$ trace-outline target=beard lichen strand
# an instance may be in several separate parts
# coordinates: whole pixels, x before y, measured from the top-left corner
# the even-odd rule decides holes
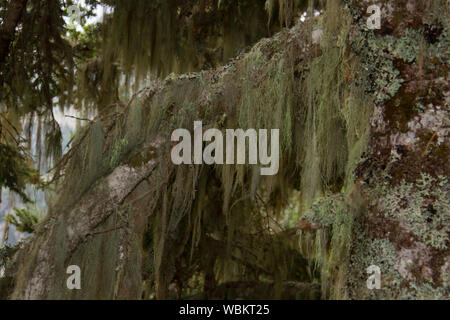
[[[116,1],[113,14],[108,16],[106,20],[106,33],[108,41],[104,45],[105,67],[109,67],[111,62],[119,61],[126,74],[134,74],[137,80],[142,80],[151,70],[163,76],[173,73],[189,72],[214,67],[221,63],[225,62],[237,54],[236,50],[240,50],[261,38],[270,34],[262,19],[267,19],[264,9],[264,0],[242,1],[231,1],[218,6],[217,0],[204,1],[202,6],[177,0],[163,1],[148,1],[140,0],[131,2],[127,1]]]
[[[114,12],[106,16],[105,21],[103,49],[104,60],[102,62],[105,81],[111,81],[116,62],[128,76],[135,77],[136,86],[151,73],[163,76],[174,74],[210,69],[225,63],[262,38],[271,36],[284,27],[291,27],[296,21],[309,7],[311,15],[313,9],[322,10],[324,0],[235,0],[231,1],[207,0],[200,5],[178,0],[162,1],[152,1],[138,0],[133,2],[125,1],[114,1]]]
[[[315,172],[307,172],[312,166],[305,162],[302,177],[309,174],[316,175],[318,190],[323,193],[333,188],[342,189],[345,180],[348,190],[353,182],[353,171],[364,149],[368,127],[368,120],[370,104],[356,88],[354,92],[344,93],[350,96],[351,100],[343,100],[344,92],[344,76],[348,62],[344,56],[346,52],[341,39],[341,47],[332,48],[333,44],[324,45],[324,54],[315,61],[308,78],[314,81],[306,81],[305,85],[311,94],[309,101],[316,102],[309,105],[310,115],[304,121],[309,121],[305,134],[312,138],[303,140],[312,141],[315,148],[320,148],[312,162],[319,164]],[[347,264],[353,213],[348,212],[348,221],[339,228],[332,230],[329,237],[325,237],[326,231],[319,232],[315,258],[321,264],[324,297],[342,297],[344,284],[345,266],[336,274],[331,274],[334,267],[339,264]],[[256,94],[245,100],[255,103],[255,107],[248,105],[239,109],[240,119],[239,124],[245,127],[250,125],[245,122],[250,114],[262,115],[263,118],[253,117],[249,120],[255,128],[265,124],[272,120],[271,124],[279,125],[284,129],[290,127],[280,125],[279,120],[276,116],[268,119],[263,117],[270,110],[259,109],[256,113],[252,108],[271,107],[270,102],[265,101]],[[227,208],[238,183],[242,183],[242,179],[235,178],[243,175],[238,168],[222,175],[225,194],[224,208]],[[249,73],[260,68],[265,62],[258,51],[254,59],[249,58],[250,66],[246,68]],[[263,91],[259,82],[260,88],[253,88],[244,82],[244,93]],[[353,114],[357,107],[362,109],[358,117],[352,118],[348,117],[348,108],[353,108]],[[325,69],[325,62],[331,60],[336,68]],[[347,29],[343,28],[344,32],[340,36],[345,42]],[[337,140],[329,135],[329,132],[338,133]],[[270,74],[270,69],[267,65],[264,74]],[[239,189],[240,196],[246,193],[245,189]],[[279,73],[290,76],[290,72],[283,71]],[[312,185],[304,185],[305,192]],[[276,91],[271,91],[272,96],[277,97]],[[344,146],[340,149],[333,149],[334,146]],[[283,86],[283,81],[278,81],[277,85]],[[336,285],[336,289],[331,292],[332,285]],[[279,103],[278,110],[283,110]],[[322,138],[318,141],[314,136]],[[317,195],[312,194],[311,200]],[[250,77],[254,82],[256,77]],[[334,19],[331,24],[336,24]],[[283,65],[282,59],[279,65]],[[230,224],[230,230],[234,227]],[[339,89],[334,92],[335,87]],[[251,57],[251,52],[247,57]]]

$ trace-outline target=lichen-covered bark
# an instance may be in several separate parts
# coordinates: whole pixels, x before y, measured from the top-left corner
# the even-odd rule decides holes
[[[340,291],[334,296],[363,299],[449,299],[449,280],[450,252],[448,246],[450,229],[449,184],[449,99],[448,30],[448,2],[442,1],[383,1],[382,28],[364,40],[365,48],[353,47],[363,57],[362,61],[373,76],[375,108],[371,121],[371,136],[367,151],[356,172],[356,184],[350,195],[358,194],[365,203],[366,211],[360,215],[351,229],[353,233],[348,250],[349,265]],[[348,193],[320,199],[307,216],[309,220],[325,225],[335,232],[340,230],[337,225],[343,222],[348,208]],[[382,290],[368,290],[363,282],[367,279],[366,268],[372,265],[380,266],[382,273]],[[330,211],[343,213],[343,218],[330,218]],[[365,2],[355,5],[364,11]]]
[[[138,169],[125,166],[119,166],[110,174],[96,183],[80,200],[74,208],[67,212],[63,212],[56,217],[50,217],[21,249],[16,258],[18,263],[23,264],[15,277],[15,288],[11,295],[12,299],[25,299],[98,298],[139,298],[139,268],[133,269],[140,265],[138,245],[142,233],[134,224],[143,218],[144,211],[137,208],[132,220],[127,217],[127,211],[123,209],[123,205],[139,193],[139,188],[151,174],[155,164],[153,160]],[[65,290],[66,269],[68,265],[79,265],[85,273],[82,295]],[[122,277],[125,273],[127,276],[124,282]]]

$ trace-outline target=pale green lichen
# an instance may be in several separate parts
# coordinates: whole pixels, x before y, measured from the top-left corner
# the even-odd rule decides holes
[[[368,81],[364,84],[366,91],[374,95],[374,101],[378,104],[382,104],[394,97],[402,85],[404,81],[399,70],[395,67],[394,63],[397,59],[408,64],[418,63],[420,56],[425,56],[431,58],[436,58],[442,63],[449,63],[449,57],[447,48],[449,43],[448,36],[449,30],[448,23],[444,23],[443,32],[438,38],[435,43],[427,43],[424,34],[425,32],[423,28],[415,30],[410,28],[404,29],[400,35],[396,36],[389,35],[383,36],[378,36],[373,32],[367,29],[365,25],[365,19],[359,19],[360,27],[360,31],[353,35],[350,44],[353,50],[358,53],[365,68],[368,72],[370,76]],[[355,19],[358,19],[358,13],[352,12]]]
[[[347,194],[337,194],[317,199],[303,217],[308,221],[319,225],[320,229],[315,232],[315,236],[311,237],[309,232],[299,232],[300,238],[299,246],[304,255],[315,262],[317,268],[320,268],[320,274],[322,289],[322,297],[340,299],[348,297],[348,292],[346,284],[350,268],[349,264],[351,255],[351,251],[354,235],[359,233],[358,226],[356,222],[363,212],[363,206],[358,205],[356,201],[351,201]]]
[[[404,288],[401,294],[401,298],[405,300],[448,300],[448,292],[449,288],[448,286],[438,287],[434,287],[432,283],[429,282],[424,284],[419,285],[415,283],[410,283],[408,288]]]
[[[401,37],[386,36],[382,38],[377,38],[378,47],[386,51],[391,54],[394,58],[401,59],[407,63],[411,63],[416,60],[420,53],[420,49],[422,38],[421,34],[415,30],[411,29],[405,29]]]
[[[348,222],[349,218],[349,213],[350,208],[349,204],[345,200],[345,194],[338,194],[337,195],[333,195],[316,199],[312,205],[309,211],[306,212],[303,218],[311,222],[319,224],[325,227],[330,227],[336,224],[340,224]]]
[[[413,184],[404,181],[397,186],[392,187],[387,180],[381,184],[379,192],[380,196],[379,202],[386,217],[392,217],[406,224],[413,233],[426,244],[440,250],[446,249],[449,241],[450,225],[450,192],[447,178],[442,176],[435,178],[427,174],[422,174],[420,178]]]
[[[347,284],[347,288],[349,292],[349,297],[356,299],[362,298],[377,299],[389,299],[396,296],[402,281],[399,273],[395,270],[395,266],[398,260],[398,256],[395,248],[391,242],[387,239],[373,239],[367,238],[362,231],[357,241],[353,241],[353,253],[350,259],[350,271]],[[378,290],[371,290],[367,288],[366,280],[369,276],[366,271],[368,267],[373,265],[379,267],[381,272],[381,288]]]
[[[352,49],[359,53],[362,58],[362,62],[368,72],[371,76],[369,82],[365,84],[366,90],[374,93],[374,100],[377,104],[381,104],[394,96],[400,88],[404,80],[400,78],[400,71],[395,68],[393,62],[394,58],[403,56],[407,60],[411,60],[413,55],[409,46],[405,45],[400,40],[393,37],[377,37],[372,33],[367,33],[366,35],[360,34],[351,42]]]

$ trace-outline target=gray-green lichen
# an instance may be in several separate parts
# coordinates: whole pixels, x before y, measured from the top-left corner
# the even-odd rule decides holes
[[[402,279],[400,275],[395,268],[398,260],[398,256],[395,247],[388,239],[366,238],[362,232],[359,241],[354,241],[353,246],[353,253],[350,259],[350,265],[347,286],[350,298],[357,299],[365,298],[374,299],[385,299],[394,298],[399,290]],[[373,265],[379,267],[381,272],[381,288],[378,290],[371,290],[367,288],[366,281],[369,275],[366,272],[367,268]]]
[[[380,186],[378,204],[380,209],[386,217],[392,217],[403,223],[420,239],[426,244],[440,250],[446,249],[448,245],[450,229],[450,190],[447,178],[442,176],[435,178],[427,174],[422,174],[420,178],[414,183],[407,183],[404,181],[397,186],[393,187],[385,180]]]
[[[402,77],[401,71],[397,66],[396,60],[406,64],[418,64],[421,69],[424,58],[437,59],[436,63],[449,65],[450,57],[447,49],[449,45],[449,31],[448,20],[445,16],[439,15],[439,25],[430,24],[421,26],[416,29],[411,28],[405,28],[398,34],[379,35],[372,31],[367,29],[366,23],[366,19],[359,17],[360,13],[353,8],[351,11],[353,17],[359,24],[359,28],[352,31],[350,39],[350,44],[352,48],[360,57],[362,63],[370,76],[368,82],[364,83],[367,92],[373,94],[373,99],[376,104],[382,104],[394,97],[401,87],[405,80]],[[426,28],[432,28],[439,29],[442,24],[442,30],[434,39],[434,35],[429,35],[430,31]]]
[[[448,294],[449,286],[438,287],[434,287],[432,283],[429,282],[419,285],[415,283],[411,282],[408,287],[403,289],[401,295],[401,299],[406,300],[448,300]]]

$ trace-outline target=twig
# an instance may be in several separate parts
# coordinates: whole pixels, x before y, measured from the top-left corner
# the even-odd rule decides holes
[[[441,128],[441,126],[439,126],[437,130],[434,133],[428,142],[421,156],[421,158],[422,160],[425,156],[432,142],[437,135],[439,131]]]
[[[86,236],[87,237],[96,235],[103,234],[118,230],[126,227],[127,225],[126,224],[113,228],[110,229],[97,231],[88,233]]]
[[[74,117],[76,116],[65,115],[66,118],[70,118],[82,121],[87,121],[92,122],[92,120],[90,119],[82,118]]]

